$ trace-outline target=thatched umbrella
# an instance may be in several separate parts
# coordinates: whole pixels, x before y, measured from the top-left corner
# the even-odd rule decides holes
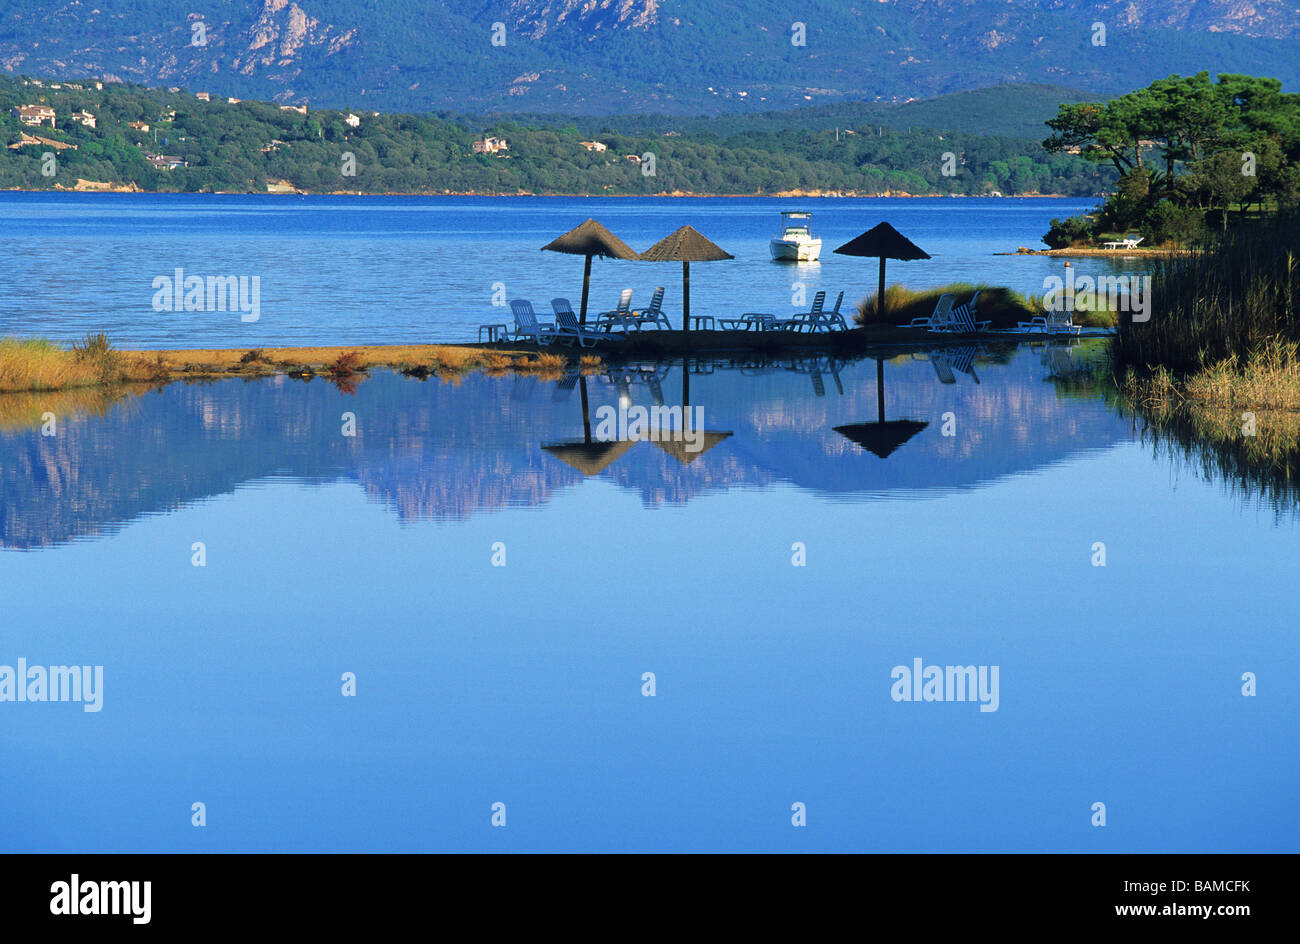
[[[596,220],[589,218],[577,227],[543,247],[542,251],[552,251],[585,256],[584,276],[580,312],[580,323],[586,324],[592,259],[597,256],[635,261],[639,258],[638,254]]]
[[[883,222],[833,251],[837,254],[861,257],[879,257],[879,278],[877,300],[877,315],[883,315],[884,303],[886,259],[893,259],[905,261],[932,258],[887,222]]]
[[[580,384],[584,431],[584,439],[541,446],[544,450],[579,471],[585,476],[595,476],[635,445],[636,440],[594,441],[592,437],[586,377],[580,377]]]
[[[877,385],[878,419],[876,423],[863,423],[838,426],[833,429],[884,460],[903,444],[929,425],[924,422],[909,420],[884,421],[884,410],[883,358],[877,358]]]
[[[640,260],[657,262],[670,261],[681,261],[683,266],[683,331],[689,330],[689,302],[690,280],[689,266],[691,261],[717,261],[735,259],[732,255],[721,249],[693,228],[687,224],[662,239],[639,256]]]

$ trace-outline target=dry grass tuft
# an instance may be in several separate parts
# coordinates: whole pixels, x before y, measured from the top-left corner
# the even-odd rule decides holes
[[[563,355],[548,352],[504,351],[452,345],[395,345],[352,348],[320,347],[239,350],[205,349],[161,351],[116,351],[102,333],[67,348],[42,340],[0,339],[0,392],[65,389],[134,382],[157,384],[177,379],[264,374],[280,370],[296,377],[324,376],[356,379],[371,367],[391,368],[413,377],[437,376],[445,380],[479,370],[494,375],[516,372],[548,377],[562,375],[570,363]],[[584,371],[599,370],[600,361],[592,354],[581,359]]]

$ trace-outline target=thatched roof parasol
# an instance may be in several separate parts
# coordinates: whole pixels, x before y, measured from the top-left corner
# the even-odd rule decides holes
[[[688,225],[679,228],[653,245],[639,256],[641,260],[654,262],[681,261],[683,266],[683,330],[689,330],[689,295],[690,281],[689,268],[690,262],[731,260],[735,257],[720,248],[693,228]]]
[[[580,323],[586,323],[592,258],[596,256],[634,261],[639,258],[637,253],[596,220],[590,218],[578,226],[544,246],[542,250],[585,256],[583,288],[580,311]]]
[[[836,254],[861,257],[878,257],[880,261],[877,301],[877,313],[883,315],[886,259],[906,261],[932,258],[887,222],[883,222],[834,250]]]

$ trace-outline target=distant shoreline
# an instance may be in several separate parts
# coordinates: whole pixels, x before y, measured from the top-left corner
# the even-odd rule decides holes
[[[0,192],[36,194],[116,194],[198,196],[258,196],[279,197],[312,196],[403,197],[478,197],[506,199],[524,197],[582,199],[800,199],[982,199],[989,200],[1066,199],[1090,200],[1099,199],[1101,195],[1075,196],[1063,194],[979,195],[956,194],[864,193],[841,191],[783,191],[771,193],[722,193],[664,192],[651,194],[541,193],[528,192],[500,193],[470,191],[440,192],[288,191],[265,192],[253,191],[154,191],[122,186],[118,187],[65,187],[44,189],[0,188]]]

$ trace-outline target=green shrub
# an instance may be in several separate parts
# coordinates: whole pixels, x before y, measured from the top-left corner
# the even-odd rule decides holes
[[[1093,222],[1083,215],[1076,215],[1063,220],[1059,219],[1051,219],[1049,231],[1043,237],[1044,242],[1052,249],[1061,249],[1088,243],[1094,238]]]
[[[1194,242],[1203,237],[1206,231],[1204,211],[1194,207],[1180,207],[1167,200],[1161,200],[1146,213],[1139,227],[1139,231],[1147,243],[1158,246],[1170,243],[1186,244]]]

